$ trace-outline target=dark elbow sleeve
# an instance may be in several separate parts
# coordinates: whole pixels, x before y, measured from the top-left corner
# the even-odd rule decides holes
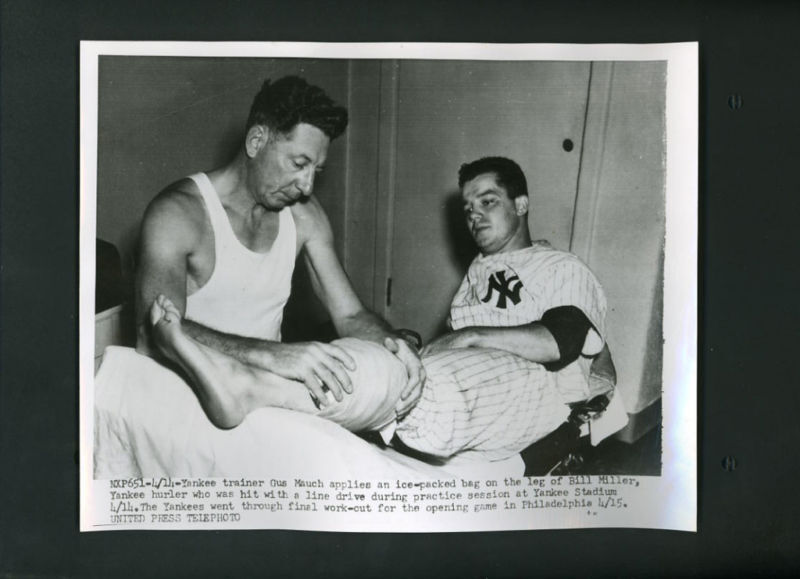
[[[546,369],[554,372],[562,369],[576,360],[581,353],[588,331],[593,326],[584,313],[578,308],[574,306],[560,306],[546,311],[539,323],[546,327],[555,340],[558,346],[560,357],[558,361],[542,364]]]

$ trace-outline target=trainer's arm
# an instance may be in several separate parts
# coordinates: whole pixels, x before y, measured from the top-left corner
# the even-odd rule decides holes
[[[150,355],[160,351],[148,324],[148,311],[158,296],[162,294],[171,300],[180,313],[184,330],[193,338],[220,351],[233,355],[243,361],[260,345],[259,341],[223,333],[185,319],[189,262],[191,256],[201,243],[201,235],[205,217],[204,209],[199,200],[188,193],[176,189],[164,191],[151,202],[146,211],[142,222],[140,248],[136,287],[137,351]]]
[[[163,294],[173,302],[183,316],[186,308],[187,266],[189,256],[199,242],[200,227],[196,222],[198,215],[198,207],[189,194],[178,191],[164,191],[149,204],[143,219],[141,229],[139,258],[136,281],[137,352],[152,356],[159,350],[150,331],[148,320],[149,309],[159,294]]]
[[[403,414],[415,404],[420,395],[425,378],[424,370],[417,352],[383,319],[365,308],[357,296],[335,252],[332,229],[323,209],[315,198],[311,197],[306,203],[296,208],[294,213],[303,241],[304,259],[315,292],[329,313],[338,335],[344,337],[354,337],[382,344],[399,358],[405,364],[410,381],[401,395],[401,402],[398,406],[398,414]]]

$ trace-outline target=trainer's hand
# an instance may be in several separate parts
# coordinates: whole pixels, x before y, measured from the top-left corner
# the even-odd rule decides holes
[[[270,343],[269,348],[265,348],[255,365],[286,378],[303,382],[311,394],[322,407],[329,403],[324,386],[332,393],[336,401],[341,401],[345,393],[350,394],[354,390],[347,370],[352,371],[356,369],[355,361],[346,351],[335,345],[317,342],[287,343]]]
[[[473,344],[472,335],[468,328],[461,329],[449,332],[433,340],[423,347],[421,351],[421,356],[429,356],[444,351],[453,349],[470,347]]]
[[[391,352],[405,365],[408,376],[408,383],[401,393],[400,398],[396,406],[395,411],[398,418],[404,417],[416,404],[421,396],[426,377],[425,371],[422,365],[419,354],[403,339],[386,337],[384,341],[384,346]]]

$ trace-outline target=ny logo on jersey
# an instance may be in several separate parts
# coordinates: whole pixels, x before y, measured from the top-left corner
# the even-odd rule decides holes
[[[520,303],[520,292],[523,285],[518,276],[514,275],[506,279],[506,270],[493,273],[489,278],[487,295],[480,300],[485,303],[490,301],[495,291],[498,293],[496,308],[506,309],[507,305],[507,298],[510,298],[514,305]]]

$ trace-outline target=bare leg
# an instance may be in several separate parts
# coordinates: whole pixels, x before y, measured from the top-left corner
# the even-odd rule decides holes
[[[171,301],[162,295],[153,302],[150,311],[150,320],[156,344],[167,357],[180,365],[187,374],[201,404],[212,423],[221,428],[232,428],[241,423],[249,412],[257,408],[267,406],[280,407],[309,412],[316,412],[316,407],[303,383],[288,380],[274,374],[248,366],[234,358],[199,343],[182,331],[180,313]]]

